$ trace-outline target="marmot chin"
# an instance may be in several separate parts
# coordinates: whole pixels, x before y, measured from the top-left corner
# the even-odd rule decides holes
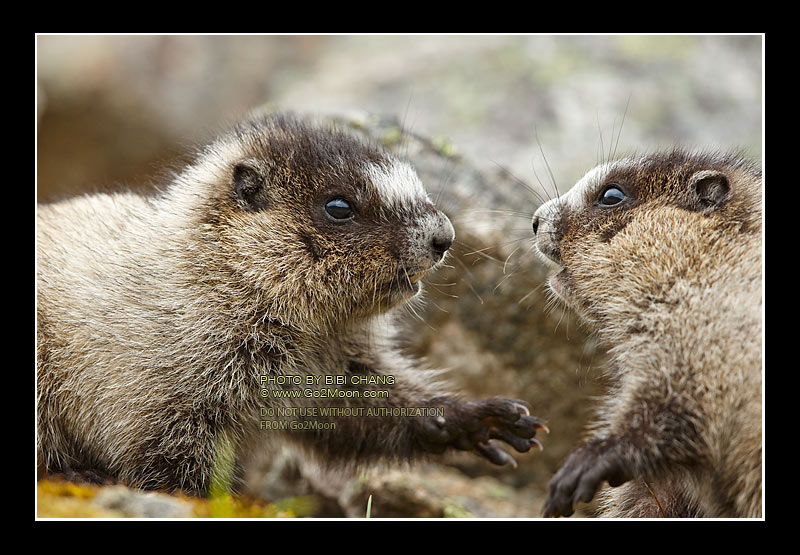
[[[669,152],[632,157],[601,165],[588,172],[568,193],[541,206],[532,218],[536,245],[542,258],[559,269],[548,281],[553,292],[583,317],[611,349],[610,375],[616,380],[594,426],[591,438],[569,456],[551,481],[545,516],[570,516],[577,501],[590,501],[605,480],[613,487],[602,494],[600,515],[612,517],[758,517],[762,516],[762,177],[758,165],[740,156],[675,149]]]
[[[240,456],[269,445],[271,440],[294,441],[325,464],[354,467],[377,460],[406,461],[451,448],[472,450],[499,465],[514,461],[493,439],[504,441],[519,452],[529,451],[540,423],[521,401],[499,397],[469,402],[440,388],[429,373],[417,369],[391,345],[393,310],[421,293],[420,278],[442,261],[455,236],[450,221],[429,199],[412,166],[342,130],[289,115],[255,115],[209,145],[157,195],[149,197],[129,193],[95,194],[37,207],[37,393],[39,466],[49,472],[104,474],[135,487],[206,493],[220,441],[233,441]],[[375,418],[331,417],[336,429],[259,430],[261,409],[296,407],[443,408],[444,415]],[[263,397],[263,377],[321,377],[344,376],[348,395],[341,397]],[[376,388],[360,384],[393,380],[346,379],[355,376],[394,377],[389,399],[363,396]]]

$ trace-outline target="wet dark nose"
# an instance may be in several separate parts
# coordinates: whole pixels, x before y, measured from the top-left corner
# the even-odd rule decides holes
[[[455,237],[455,231],[451,223],[447,217],[441,214],[436,226],[432,231],[429,244],[433,258],[436,262],[440,261],[444,256],[446,252],[453,244]]]
[[[431,246],[433,251],[434,257],[437,261],[440,260],[451,246],[453,242],[453,236],[451,235],[439,234],[441,235],[435,235],[432,239]]]
[[[539,218],[538,216],[534,216],[532,221],[532,225],[533,233],[536,235],[539,224]]]

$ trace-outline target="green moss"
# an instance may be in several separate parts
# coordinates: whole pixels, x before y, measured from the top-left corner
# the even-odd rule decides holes
[[[195,516],[213,518],[271,518],[292,517],[296,515],[290,509],[282,509],[274,504],[265,504],[239,497],[235,497],[229,494],[225,494],[206,500],[196,502]]]
[[[444,137],[439,136],[435,136],[431,138],[431,142],[437,153],[445,157],[454,157],[458,155],[457,147],[448,139]]]
[[[622,35],[615,38],[619,51],[624,55],[632,59],[642,61],[662,59],[682,59],[688,56],[696,41],[693,37],[676,35],[654,36],[630,35]]]
[[[305,495],[287,498],[277,501],[273,504],[279,512],[287,513],[286,516],[290,515],[300,517],[307,516],[311,516],[317,513],[320,506],[320,502],[318,498],[312,495]]]
[[[203,516],[211,518],[268,518],[291,517],[301,514],[311,514],[316,505],[304,498],[290,498],[274,504],[267,504],[231,494],[231,486],[234,472],[236,445],[234,440],[228,434],[222,434],[217,440],[209,490],[209,496],[207,500],[199,500],[195,502],[197,516]]]
[[[510,487],[498,482],[493,482],[485,484],[482,491],[484,492],[487,497],[500,500],[507,500],[512,499],[515,493],[512,487]]]
[[[501,45],[488,52],[487,57],[491,65],[489,70],[495,73],[520,74],[530,69],[531,63],[531,56],[526,52],[524,41],[511,39],[504,41]]]
[[[216,498],[225,496],[230,493],[235,461],[235,442],[228,435],[223,433],[217,440],[215,448],[215,456],[209,488],[209,496],[212,500]]]
[[[403,130],[399,127],[393,126],[383,132],[379,140],[387,147],[393,147],[402,144],[404,136]]]
[[[455,500],[450,498],[446,498],[442,500],[443,518],[475,518],[475,515],[468,510]]]

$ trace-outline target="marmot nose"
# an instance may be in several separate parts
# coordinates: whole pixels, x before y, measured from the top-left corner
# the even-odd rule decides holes
[[[451,237],[447,237],[441,236],[442,237],[435,236],[432,241],[431,245],[433,250],[434,256],[438,261],[443,257],[445,253],[451,246],[453,241]]]
[[[446,219],[442,226],[433,233],[430,244],[434,259],[437,261],[441,260],[448,249],[452,246],[455,236],[453,225]]]

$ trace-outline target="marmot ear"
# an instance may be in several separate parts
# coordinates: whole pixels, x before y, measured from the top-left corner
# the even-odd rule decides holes
[[[730,186],[727,178],[723,173],[716,170],[701,170],[692,175],[689,181],[689,187],[694,200],[700,209],[721,207],[727,199]]]
[[[265,185],[265,177],[256,162],[247,161],[243,161],[236,164],[233,170],[233,191],[235,196],[244,207],[249,210],[258,210],[265,207],[267,203],[264,189]]]

